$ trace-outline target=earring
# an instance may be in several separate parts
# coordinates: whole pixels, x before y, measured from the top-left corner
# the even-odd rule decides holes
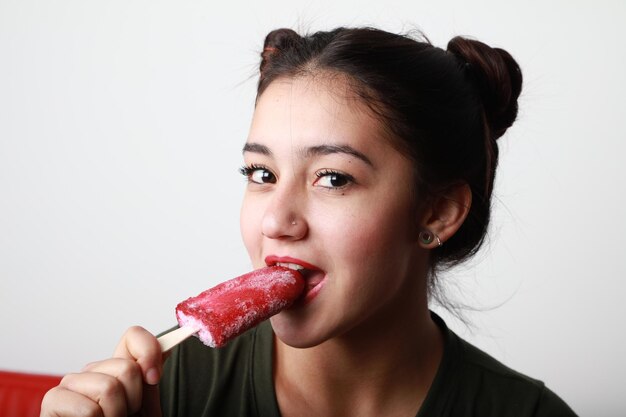
[[[429,230],[424,230],[419,233],[419,239],[422,244],[426,246],[430,245],[432,242],[436,240],[437,244],[437,248],[438,247],[442,246],[442,242],[437,234],[434,233]]]
[[[291,222],[291,225],[296,225],[297,223],[295,220]]]

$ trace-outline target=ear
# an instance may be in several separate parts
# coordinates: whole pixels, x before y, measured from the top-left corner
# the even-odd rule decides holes
[[[450,186],[440,193],[433,197],[429,205],[423,213],[420,223],[422,230],[427,230],[433,233],[438,237],[442,244],[453,236],[463,223],[468,215],[471,206],[472,198],[471,190],[468,184],[464,183],[458,183]],[[435,246],[439,243],[436,241],[429,245],[421,244],[426,247]]]

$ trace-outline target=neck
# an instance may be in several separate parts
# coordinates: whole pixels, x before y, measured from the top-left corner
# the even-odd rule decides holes
[[[277,395],[283,415],[415,415],[427,393],[434,378],[443,350],[443,339],[441,333],[431,318],[425,301],[416,303],[413,299],[413,314],[400,314],[396,311],[381,312],[377,317],[341,336],[309,349],[295,349],[276,339],[275,379]],[[303,414],[303,403],[309,412]]]

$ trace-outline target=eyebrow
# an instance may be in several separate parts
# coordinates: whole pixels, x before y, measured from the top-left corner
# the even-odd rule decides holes
[[[255,143],[246,143],[242,149],[242,153],[249,152],[255,153],[259,153],[267,156],[271,156],[272,154],[271,150],[266,146],[261,144]]]
[[[350,155],[355,157],[361,160],[369,165],[373,167],[371,160],[365,155],[361,152],[355,149],[348,145],[334,145],[326,144],[324,145],[320,145],[307,148],[304,153],[307,156],[328,155],[337,153],[341,153]]]
[[[356,157],[372,167],[374,166],[370,159],[366,155],[359,151],[348,145],[323,144],[306,148],[303,150],[302,154],[306,157],[335,154],[339,153],[342,154],[347,154]],[[267,146],[253,142],[251,143],[246,143],[243,148],[243,153],[248,152],[257,153],[268,156],[272,156],[272,152]]]

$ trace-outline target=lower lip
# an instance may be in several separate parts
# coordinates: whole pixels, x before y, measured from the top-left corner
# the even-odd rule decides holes
[[[324,278],[316,285],[310,289],[306,291],[303,298],[302,298],[298,304],[305,305],[306,305],[313,301],[317,296],[326,282],[326,278]]]

